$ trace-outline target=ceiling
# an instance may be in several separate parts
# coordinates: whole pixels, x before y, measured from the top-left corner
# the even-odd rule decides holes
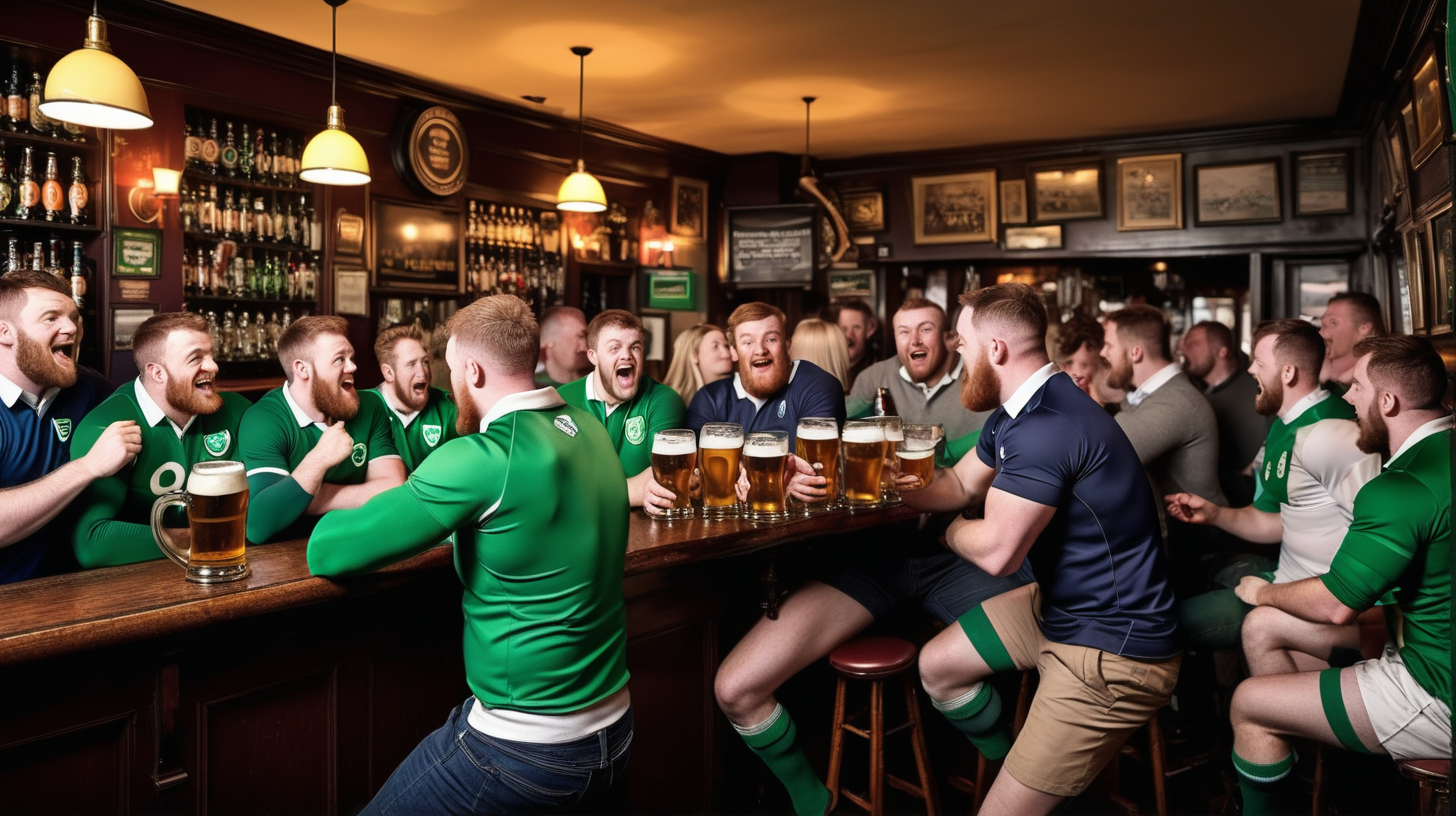
[[[813,94],[813,153],[828,157],[1186,130],[1332,116],[1336,111],[1355,34],[1360,0],[1157,0],[912,0],[896,3],[879,0],[635,0],[539,3],[474,0],[354,0],[338,10],[340,54],[489,97],[530,105],[521,96],[546,96],[545,108],[570,117],[576,114],[578,61],[568,48],[584,44],[597,49],[586,61],[585,115],[649,134],[729,154],[775,151],[804,151],[804,96]],[[186,7],[326,50],[330,44],[330,8],[318,0],[173,0]]]

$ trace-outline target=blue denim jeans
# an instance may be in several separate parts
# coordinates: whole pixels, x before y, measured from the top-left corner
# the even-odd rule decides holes
[[[618,721],[596,733],[568,743],[540,744],[510,741],[487,736],[468,725],[471,697],[453,711],[445,724],[423,740],[398,767],[362,813],[371,816],[389,814],[469,814],[534,813],[578,806],[623,780],[633,735],[633,716],[630,708]]]

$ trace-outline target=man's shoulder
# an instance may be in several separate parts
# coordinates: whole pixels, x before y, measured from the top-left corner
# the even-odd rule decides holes
[[[822,391],[827,391],[843,396],[843,390],[842,383],[836,377],[814,364],[806,360],[802,360],[797,363],[798,367],[794,374],[791,382],[787,384],[785,392],[796,394],[816,394]]]
[[[109,424],[116,421],[129,420],[143,422],[142,412],[131,387],[124,387],[116,390],[88,413],[83,421],[89,424]]]
[[[223,403],[219,413],[224,413],[240,419],[254,405],[246,397],[234,392],[221,392]]]
[[[562,399],[569,404],[580,408],[586,406],[586,378],[592,375],[587,375],[574,381],[554,386]]]
[[[643,403],[655,407],[666,407],[670,409],[675,405],[681,408],[685,408],[685,404],[679,394],[673,389],[649,377],[644,377],[640,389]]]
[[[899,371],[901,364],[897,355],[886,359],[875,362],[867,367],[857,374],[855,379],[857,383],[863,380],[876,388],[888,386],[899,379]]]
[[[291,410],[284,399],[282,387],[269,391],[245,410],[244,420],[251,425],[265,425],[278,424],[286,426],[290,424],[294,424]],[[368,403],[361,399],[361,406]]]

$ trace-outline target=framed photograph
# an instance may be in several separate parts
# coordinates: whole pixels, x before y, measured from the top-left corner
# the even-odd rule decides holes
[[[912,198],[915,244],[945,244],[995,241],[997,221],[997,192],[995,170],[987,170],[961,174],[912,178]]]
[[[1390,167],[1393,189],[1397,197],[1403,193],[1407,186],[1408,168],[1398,126],[1395,122],[1391,122],[1386,129],[1386,143],[1389,147],[1391,159]]]
[[[672,180],[671,196],[670,229],[672,234],[685,237],[702,238],[706,236],[708,197],[708,182],[684,177],[674,176]]]
[[[1413,101],[1405,101],[1402,106],[1400,112],[1405,138],[1405,142],[1411,161],[1411,168],[1414,169],[1419,166],[1415,159],[1415,155],[1420,139],[1419,129],[1416,120]]]
[[[645,361],[662,361],[666,360],[667,331],[668,322],[666,316],[654,316],[642,315],[640,319],[644,332]]]
[[[1001,181],[999,185],[1001,216],[1001,224],[1024,224],[1028,222],[1027,196],[1026,180],[1020,180]]]
[[[839,193],[843,215],[851,232],[859,233],[880,232],[886,229],[885,198],[884,189],[847,189]]]
[[[1427,334],[1426,288],[1424,277],[1424,267],[1422,262],[1421,237],[1417,230],[1412,228],[1402,234],[1405,259],[1406,276],[1411,308],[1411,334]]]
[[[812,204],[786,204],[726,208],[725,213],[724,247],[726,254],[725,268],[729,274],[729,282],[741,287],[801,287],[812,286],[816,269],[816,222],[818,207]]]
[[[1206,165],[1195,168],[1195,225],[1202,226],[1259,223],[1276,223],[1282,221],[1279,162],[1276,158],[1263,161],[1229,164]]]
[[[454,294],[463,292],[463,278],[461,209],[457,207],[428,206],[380,199],[374,199],[374,287]]]
[[[1121,158],[1117,160],[1117,230],[1122,231],[1178,229],[1183,228],[1182,193],[1182,155],[1177,153]]]
[[[1056,221],[1091,218],[1100,218],[1103,214],[1103,207],[1100,163],[1067,167],[1042,169],[1032,172],[1032,189],[1031,193],[1036,221]]]
[[[343,315],[368,315],[368,289],[369,283],[367,271],[361,268],[335,267],[335,313]]]
[[[1063,249],[1063,228],[1061,224],[1052,225],[1017,227],[1007,227],[1004,232],[1003,249],[1007,251],[1021,251],[1055,249]]]
[[[1431,264],[1433,273],[1429,277],[1432,285],[1427,299],[1430,305],[1430,331],[1432,335],[1450,333],[1453,328],[1453,312],[1456,308],[1456,294],[1453,290],[1453,271],[1456,267],[1453,257],[1453,211],[1449,208],[1430,222]]]
[[[1414,128],[1414,137],[1410,141],[1413,167],[1420,167],[1436,150],[1443,140],[1445,129],[1441,99],[1442,91],[1439,69],[1434,46],[1428,44],[1419,60],[1411,81]]]
[[[162,231],[158,229],[138,228],[116,228],[113,232],[114,262],[112,276],[119,278],[146,279],[160,279],[161,243]]]
[[[361,216],[348,213],[345,209],[339,208],[336,218],[336,254],[344,255],[359,256],[363,253],[365,233],[365,221]]]
[[[115,305],[111,307],[111,331],[113,351],[127,351],[132,349],[132,341],[139,326],[148,318],[158,313],[160,307],[156,304],[144,303],[129,303],[125,305]]]
[[[1352,194],[1350,169],[1351,155],[1348,151],[1297,154],[1293,157],[1294,171],[1294,215],[1299,216],[1342,214],[1352,212]]]
[[[871,304],[876,303],[876,273],[872,270],[857,269],[853,270],[830,271],[827,277],[830,303],[847,298],[855,298]]]

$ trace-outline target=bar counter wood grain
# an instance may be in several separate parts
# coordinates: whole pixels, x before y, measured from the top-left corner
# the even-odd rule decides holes
[[[63,575],[0,586],[0,666],[8,666],[197,629],[225,622],[322,602],[350,595],[373,593],[408,583],[421,572],[452,568],[452,549],[444,545],[369,576],[332,580],[313,577],[308,570],[303,539],[249,548],[250,578],[229,584],[206,586],[186,583],[179,568],[166,559]],[[632,514],[624,575],[629,576],[708,559],[737,555],[806,539],[823,537],[911,519],[916,513],[902,506],[855,513],[842,512],[762,526],[738,520],[706,522],[698,518],[667,523],[650,519],[639,510]]]

